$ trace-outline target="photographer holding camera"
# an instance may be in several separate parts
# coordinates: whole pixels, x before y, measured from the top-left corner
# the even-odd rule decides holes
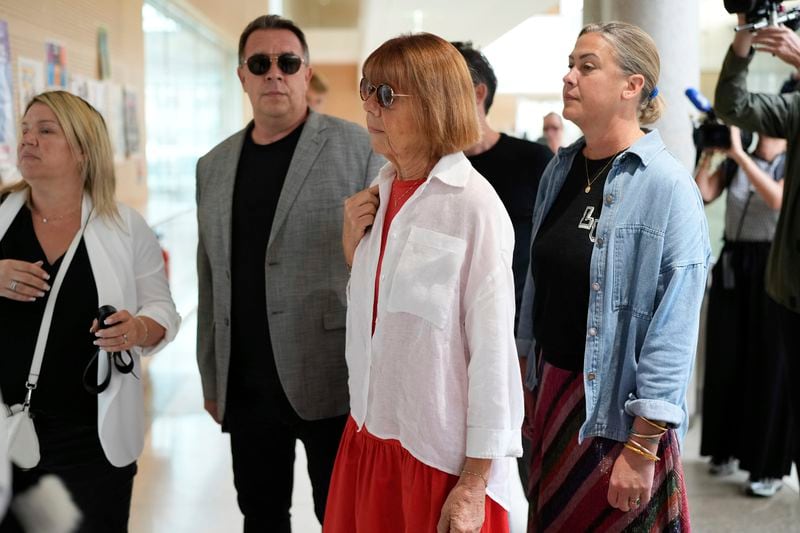
[[[745,493],[752,496],[772,497],[782,486],[781,477],[790,473],[792,457],[790,425],[784,422],[789,418],[788,393],[785,382],[784,360],[777,323],[778,305],[767,296],[764,287],[765,268],[781,205],[785,160],[786,141],[761,134],[753,154],[748,154],[742,146],[740,130],[734,126],[729,129],[730,148],[709,148],[702,151],[695,178],[705,203],[713,202],[726,190],[724,247],[714,266],[708,308],[701,455],[711,456],[710,474],[722,477],[735,472],[737,459],[740,467],[751,472]],[[720,151],[728,157],[714,169],[712,159]],[[731,397],[730,390],[742,392]]]
[[[774,137],[788,139],[785,179],[781,209],[766,269],[766,292],[778,305],[779,326],[787,363],[791,408],[793,412],[795,435],[800,433],[800,386],[792,386],[800,380],[800,349],[790,333],[800,330],[800,175],[800,144],[796,141],[800,124],[800,92],[779,95],[750,93],[747,89],[747,70],[756,50],[770,53],[796,68],[800,66],[800,38],[791,29],[781,26],[769,26],[752,33],[744,31],[737,32],[723,64],[715,95],[715,109],[718,115],[729,123]],[[795,447],[795,462],[800,464],[800,451]],[[747,21],[744,14],[739,14],[740,25]]]

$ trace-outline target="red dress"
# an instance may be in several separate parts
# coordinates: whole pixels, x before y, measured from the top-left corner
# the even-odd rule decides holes
[[[384,440],[368,433],[366,426],[359,432],[352,416],[347,422],[335,463],[331,481],[323,526],[323,533],[424,533],[435,532],[445,500],[459,478],[424,464],[415,458],[396,440]],[[509,532],[508,511],[486,495],[485,506],[485,517],[481,533],[505,533]]]
[[[414,533],[435,532],[445,500],[460,478],[424,464],[415,458],[396,439],[382,439],[370,434],[365,425],[360,432],[352,416],[346,424],[333,470],[322,533]],[[382,233],[381,250],[377,269],[373,315],[373,333],[375,326],[374,318],[377,302],[379,276],[385,243],[391,221],[408,199],[425,180],[405,181],[394,179]],[[485,506],[485,517],[481,533],[505,533],[509,532],[508,511],[486,495]]]

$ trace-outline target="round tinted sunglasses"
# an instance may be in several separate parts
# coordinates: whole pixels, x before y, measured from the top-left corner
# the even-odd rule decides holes
[[[378,104],[384,108],[389,108],[393,103],[395,97],[407,97],[413,95],[395,93],[391,86],[387,84],[380,84],[376,86],[370,83],[366,78],[361,78],[359,90],[362,101],[367,101],[372,94],[375,93]]]
[[[269,70],[273,61],[277,64],[278,68],[285,74],[290,75],[295,74],[300,68],[304,61],[304,59],[292,53],[270,54],[262,54],[258,53],[249,57],[245,62],[249,71],[253,74],[259,76],[266,74]]]

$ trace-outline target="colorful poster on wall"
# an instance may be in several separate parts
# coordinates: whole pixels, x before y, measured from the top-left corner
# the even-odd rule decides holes
[[[54,88],[67,89],[66,50],[64,46],[54,42],[46,42],[47,71],[47,87]]]
[[[18,99],[20,116],[32,98],[44,91],[45,87],[44,75],[45,67],[43,62],[24,57],[18,57],[17,61],[19,86],[18,89]]]
[[[11,59],[8,30],[8,25],[6,21],[0,21],[0,181],[7,181],[15,171],[16,161],[16,122],[14,110]]]
[[[108,31],[104,28],[98,28],[98,39],[97,43],[98,47],[98,76],[100,80],[110,79],[111,75],[110,58],[108,43]]]
[[[123,94],[124,102],[124,117],[125,127],[124,131],[125,141],[125,152],[128,157],[138,154],[140,150],[140,142],[138,116],[138,96],[136,91],[132,88],[126,87]]]

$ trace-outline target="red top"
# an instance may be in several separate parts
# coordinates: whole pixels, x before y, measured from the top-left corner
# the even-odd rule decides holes
[[[415,180],[403,180],[395,178],[392,183],[390,196],[382,230],[379,259],[375,279],[375,289],[373,303],[372,333],[374,334],[377,315],[377,309],[379,289],[380,273],[388,234],[391,223],[394,218],[406,202],[414,193],[414,191],[426,181],[426,178]]]

